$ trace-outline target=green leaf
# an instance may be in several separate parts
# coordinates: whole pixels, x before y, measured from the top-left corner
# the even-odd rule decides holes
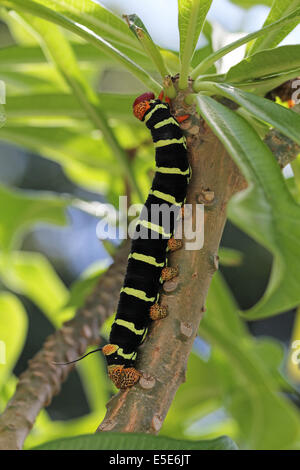
[[[180,56],[181,68],[180,73],[179,88],[184,89],[187,87],[187,83],[190,64],[198,41],[199,36],[202,30],[205,19],[212,2],[212,0],[178,0],[178,24],[180,36]]]
[[[215,52],[210,55],[206,58],[195,68],[191,74],[191,78],[194,79],[206,72],[216,61],[220,59],[224,56],[242,45],[246,44],[252,40],[260,37],[271,32],[275,32],[281,30],[285,26],[299,22],[300,18],[300,7],[291,13],[275,22],[265,26],[261,29],[242,37],[236,41],[227,45]]]
[[[105,264],[107,263],[101,263],[102,265],[100,268],[99,266],[90,273],[83,273],[83,275],[73,283],[70,289],[70,294],[67,302],[64,308],[74,307],[79,308],[83,305],[84,301],[88,295],[93,289],[98,281],[100,277],[106,269]]]
[[[7,114],[10,121],[14,118],[34,117],[48,117],[57,118],[58,116],[69,117],[80,119],[86,118],[86,113],[83,108],[79,105],[78,101],[73,94],[61,93],[44,93],[38,94],[33,93],[29,94],[21,94],[10,96],[6,108]],[[132,116],[129,112],[132,106],[134,99],[134,95],[119,95],[102,93],[98,95],[101,104],[101,108],[109,117],[132,120]]]
[[[110,146],[120,165],[125,175],[127,176],[133,190],[135,190],[141,201],[142,195],[128,158],[127,154],[120,145],[113,131],[107,123],[106,118],[101,109],[98,96],[90,86],[81,72],[70,44],[58,27],[46,21],[26,15],[24,15],[25,19],[28,23],[38,34],[45,51],[51,58],[59,71],[63,76],[81,105],[86,112],[88,117],[94,125],[96,129],[100,129],[107,142]]]
[[[224,266],[238,266],[242,264],[243,260],[243,255],[240,251],[233,249],[225,247],[221,247],[219,251],[220,263]]]
[[[6,115],[4,106],[0,103],[0,128],[5,124],[6,120]]]
[[[180,386],[173,401],[162,428],[161,434],[179,439],[183,439],[193,435],[193,439],[207,435],[206,429],[198,421],[205,417],[209,414],[222,406],[226,389],[224,382],[224,376],[220,373],[219,366],[224,368],[224,360],[221,365],[215,354],[211,355],[208,359],[204,360],[197,355],[195,347],[188,360],[186,379],[184,383]],[[224,431],[217,426],[214,435],[219,435]],[[188,430],[195,424],[198,429],[191,434]]]
[[[4,47],[0,48],[0,67],[1,73],[6,70],[15,71],[24,69],[24,64],[27,64],[31,71],[34,67],[42,64],[45,69],[46,63],[44,54],[39,46],[19,45],[14,46]],[[102,53],[99,49],[88,43],[82,43],[72,42],[72,47],[77,58],[80,63],[82,69],[87,68],[92,69],[96,72],[107,67],[115,66],[116,62],[110,56]],[[146,70],[153,71],[153,67],[143,50],[135,50],[121,47],[125,54],[129,54],[133,61],[137,63]],[[179,63],[178,54],[173,51],[162,49],[160,47],[160,52],[166,64],[174,74],[178,72],[179,68]]]
[[[207,300],[207,304],[209,311],[205,316],[205,323],[208,322],[215,321],[219,324],[221,329],[231,333],[231,334],[237,338],[242,338],[248,336],[248,331],[244,323],[240,318],[236,302],[233,296],[221,274],[217,273],[213,278]]]
[[[225,369],[228,375],[223,377],[224,386],[223,399],[226,409],[238,423],[240,436],[238,440],[243,447],[256,450],[283,449],[291,449],[299,439],[300,433],[300,414],[296,407],[282,395],[278,393],[284,381],[279,375],[278,368],[283,357],[283,352],[278,343],[267,339],[262,339],[258,341],[251,336],[239,317],[237,305],[224,281],[218,272],[213,278],[209,291],[207,301],[207,311],[200,325],[200,333],[210,342],[213,352],[221,351],[224,362],[223,366],[219,373]]]
[[[206,20],[203,26],[203,28],[202,32],[208,42],[208,44],[201,48],[196,50],[193,55],[191,63],[191,67],[194,68],[208,56],[214,52],[213,29],[213,27],[211,23],[207,20]],[[212,65],[210,69],[206,73],[216,74],[216,69],[215,65]]]
[[[281,85],[285,82],[293,79],[300,74],[300,68],[286,73],[276,75],[273,77],[262,79],[254,80],[251,82],[243,82],[236,84],[236,86],[246,91],[248,91],[257,95],[264,96],[270,91],[273,90]]]
[[[285,25],[279,30],[272,31],[256,39],[252,46],[249,49],[248,53],[252,55],[255,52],[261,50],[274,48],[276,46],[296,27],[299,22],[299,17],[295,21]],[[288,2],[285,0],[274,0],[272,7],[263,27],[267,26],[279,20],[298,9],[300,5],[300,0],[289,0]]]
[[[24,343],[26,338],[28,321],[26,313],[20,301],[15,296],[10,293],[1,292],[0,295],[0,390],[5,382],[6,382],[22,351]]]
[[[33,69],[21,71],[22,70],[7,70],[1,71],[1,77],[5,82],[7,86],[7,96],[9,101],[10,96],[14,95],[20,92],[23,93],[47,93],[59,90],[65,91],[65,87],[63,87],[62,81],[53,67],[48,67],[43,69],[43,71],[41,66],[38,71]]]
[[[237,450],[236,444],[226,436],[208,441],[191,441],[177,440],[169,438],[152,436],[147,434],[106,432],[93,435],[86,435],[49,442],[34,449],[35,450],[116,450],[114,449],[123,450]]]
[[[255,449],[281,448],[285,444],[287,449],[293,446],[299,432],[300,420],[299,413],[280,393],[282,385],[287,389],[285,382],[278,369],[283,359],[283,349],[279,342],[266,338],[258,340],[248,333],[248,328],[240,318],[237,304],[221,274],[217,272],[213,277],[209,290],[206,304],[207,310],[200,324],[199,335],[209,341],[209,358],[201,359],[197,354],[198,348],[196,343],[188,362],[186,381],[179,389],[172,404],[161,432],[176,437],[193,436],[193,439],[208,435],[224,432],[234,439],[240,447]],[[225,336],[212,334],[212,328],[217,328]],[[227,339],[231,346],[227,347]],[[224,410],[219,419],[221,409]],[[267,405],[270,400],[272,406]]]
[[[69,18],[75,23],[81,24],[86,28],[94,32],[108,41],[114,44],[121,50],[124,46],[130,48],[134,51],[142,49],[132,34],[123,20],[107,9],[98,2],[97,3],[92,0],[72,0],[71,2],[68,0],[37,0],[37,2]]]
[[[9,257],[0,257],[0,271],[2,280],[7,287],[16,292],[26,296],[42,310],[52,323],[57,327],[61,326],[62,322],[65,318],[59,315],[60,311],[65,304],[68,298],[68,291],[45,256],[39,253],[21,252],[14,251]],[[68,312],[63,312],[64,317]]]
[[[111,172],[115,175],[121,175],[118,166],[112,167],[114,160],[113,156],[109,148],[99,136],[93,134],[90,129],[85,129],[82,124],[81,131],[85,130],[85,135],[80,135],[77,129],[53,125],[48,127],[34,126],[28,126],[28,123],[20,125],[7,125],[0,131],[0,138],[37,152],[47,158],[51,158],[65,167],[69,167],[76,163],[81,164],[94,170],[101,169],[108,171],[111,167]],[[99,152],[103,158],[99,159]]]
[[[161,75],[163,79],[165,76],[170,74],[165,64],[162,56],[159,49],[155,44],[152,39],[144,24],[139,17],[135,13],[130,15],[124,15],[129,26],[140,42],[149,58],[151,59],[154,65]]]
[[[234,112],[206,96],[198,96],[197,101],[199,111],[240,168],[249,183],[248,189],[236,195],[229,204],[229,213],[231,220],[243,230],[273,253],[274,258],[271,276],[266,290],[261,300],[253,307],[244,314],[247,319],[255,319],[265,317],[288,310],[300,304],[300,292],[298,287],[300,282],[300,274],[298,268],[300,257],[300,208],[293,199],[286,185],[276,161],[272,153],[246,121]]]
[[[22,12],[30,14],[52,22],[67,29],[92,44],[103,52],[116,60],[124,66],[140,80],[148,88],[152,90],[156,93],[159,93],[161,87],[149,74],[127,56],[96,33],[89,29],[84,23],[83,25],[79,15],[78,21],[72,20],[69,16],[65,16],[58,11],[55,11],[56,3],[52,1],[50,2],[51,8],[47,8],[43,4],[28,0],[25,3],[21,0],[2,0],[3,6],[14,9],[19,12]],[[44,3],[48,5],[50,3],[45,0]]]
[[[265,122],[267,122],[279,130],[294,141],[300,144],[300,115],[291,110],[284,107],[269,100],[241,90],[230,85],[224,84],[202,82],[201,88],[205,91],[210,91],[213,93],[220,94],[234,101],[251,113],[255,118]]]
[[[49,223],[59,225],[65,225],[66,221],[65,210],[70,201],[62,197],[55,197],[49,193],[36,193],[36,196],[29,196],[30,193],[25,191],[12,191],[4,186],[0,185],[0,246],[3,250],[8,251],[13,247],[19,246],[23,235],[33,225],[39,222]]]
[[[231,2],[244,8],[251,8],[255,5],[259,5],[263,4],[269,6],[271,6],[273,2],[273,0],[230,0]]]
[[[32,68],[34,65],[46,65],[47,62],[40,46],[14,45],[15,46],[3,47],[0,48],[0,70],[22,70],[24,64],[30,64]],[[104,56],[94,47],[88,44],[73,44],[74,51],[78,59],[82,62],[89,61],[93,63],[98,62],[105,61]]]
[[[223,80],[228,83],[250,82],[259,79],[265,79],[271,76],[278,75],[285,73],[295,73],[295,78],[297,74],[295,70],[298,72],[300,68],[300,45],[289,45],[287,46],[283,46],[273,49],[261,51],[244,59],[230,69]]]
[[[118,191],[123,190],[123,178],[120,166],[115,164],[115,158],[110,149],[106,144],[100,134],[87,127],[83,119],[78,122],[78,126],[68,127],[64,127],[56,125],[45,127],[41,127],[28,121],[21,125],[7,125],[2,128],[0,132],[0,138],[15,145],[19,145],[57,162],[61,164],[68,177],[77,184],[94,191],[106,194],[112,189],[111,182],[111,178],[118,187]],[[136,139],[139,134],[136,132]],[[126,146],[123,148],[130,148]],[[116,198],[120,193],[119,191]]]
[[[259,361],[239,339],[235,339],[218,325],[215,323],[202,326],[202,330],[210,341],[222,348],[223,353],[227,355],[239,378],[239,383],[244,385],[237,389],[235,395],[233,395],[228,407],[233,416],[239,421],[243,438],[248,448],[256,450],[266,450],[291,449],[300,436],[300,423],[299,414],[294,406],[276,393],[276,387],[271,376],[263,365],[259,366]]]

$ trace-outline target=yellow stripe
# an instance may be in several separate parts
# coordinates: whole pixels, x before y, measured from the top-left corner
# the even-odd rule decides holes
[[[160,140],[156,142],[154,142],[154,147],[157,148],[163,147],[166,146],[173,144],[181,144],[185,145],[185,137],[181,137],[180,139],[175,139],[177,138],[171,139]]]
[[[153,302],[155,301],[155,297],[151,298],[147,297],[144,291],[143,291],[136,289],[127,287],[123,287],[120,292],[122,293],[123,292],[127,294],[138,298],[145,301]]]
[[[164,228],[160,226],[144,220],[141,220],[139,221],[140,225],[141,225],[151,230],[159,233],[165,236],[166,237],[170,237],[173,235],[170,233],[166,233],[164,232]]]
[[[154,128],[157,129],[169,124],[173,124],[179,127],[179,125],[177,121],[172,117],[169,118],[164,120],[156,124],[155,124]]]
[[[124,327],[128,329],[132,332],[136,334],[137,335],[143,335],[145,330],[146,329],[142,329],[140,330],[136,329],[134,323],[130,322],[120,319],[116,319],[115,322],[116,324]]]
[[[117,352],[117,354],[125,359],[129,359],[133,358],[134,355],[135,357],[136,352],[131,353],[127,354],[124,353],[122,348],[119,348]]]
[[[150,190],[149,193],[160,199],[164,200],[174,205],[181,207],[181,203],[178,203],[174,197],[168,194],[155,190],[154,191]]]
[[[156,167],[156,172],[167,174],[174,174],[185,175],[189,175],[190,171],[190,169],[188,169],[184,171],[180,170],[180,169],[175,167],[171,168],[167,167]]]
[[[136,260],[142,261],[155,266],[158,267],[164,267],[165,263],[158,263],[154,257],[145,255],[140,253],[138,253],[134,252],[136,253],[131,253],[127,259],[132,258]]]
[[[157,110],[160,108],[165,108],[166,110],[166,105],[164,104],[157,104],[150,112],[145,115],[144,123],[145,122],[147,122],[156,111]]]

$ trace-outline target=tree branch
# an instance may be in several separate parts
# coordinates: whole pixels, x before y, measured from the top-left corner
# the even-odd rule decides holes
[[[192,179],[188,190],[187,203],[194,205],[201,203],[205,204],[204,247],[194,251],[180,250],[170,255],[170,264],[179,266],[180,276],[164,284],[161,303],[168,307],[168,318],[154,323],[144,343],[139,349],[139,358],[138,367],[143,373],[141,380],[135,387],[121,391],[109,401],[104,419],[97,431],[158,433],[161,427],[178,387],[185,379],[186,364],[204,311],[205,300],[212,276],[218,267],[218,249],[226,218],[226,205],[233,194],[244,186],[244,180],[235,164],[223,147],[196,112],[195,105],[188,107],[183,103],[184,93],[179,93],[173,104],[175,115],[188,113],[192,116],[185,125],[186,129],[190,163],[192,167]],[[192,214],[185,214],[185,219],[191,216],[195,228],[195,210]]]
[[[64,324],[62,328],[47,338],[41,350],[30,360],[28,369],[21,374],[15,393],[0,418],[0,450],[17,450],[22,448],[25,439],[31,429],[40,410],[44,407],[49,405],[52,399],[60,390],[61,385],[75,365],[70,365],[62,367],[55,366],[52,362],[63,362],[73,360],[85,352],[88,345],[99,343],[99,329],[104,321],[114,312],[125,273],[130,243],[126,241],[116,254],[114,262],[102,276],[93,291],[87,298],[83,307],[78,310],[74,318]]]
[[[195,251],[180,250],[170,255],[170,266],[178,265],[180,276],[164,284],[161,297],[161,303],[168,308],[168,317],[160,321],[154,322],[144,343],[139,349],[139,358],[138,367],[142,374],[140,382],[132,388],[121,391],[108,402],[106,416],[96,431],[135,432],[158,434],[178,388],[185,379],[187,361],[205,309],[205,302],[209,286],[213,275],[218,268],[218,251],[226,219],[226,206],[233,194],[247,187],[247,182],[220,142],[211,131],[203,120],[199,118],[194,106],[187,107],[184,102],[184,93],[179,93],[173,103],[173,113],[179,115],[189,113],[191,117],[186,124],[182,124],[186,131],[189,157],[192,168],[192,179],[188,190],[187,203],[193,205],[193,213],[189,215],[185,213],[184,218],[191,217],[196,228],[195,213],[195,205],[201,203],[205,205],[204,218],[204,244],[202,248]],[[282,167],[297,156],[299,149],[289,139],[272,130],[266,138],[266,142],[271,148]]]

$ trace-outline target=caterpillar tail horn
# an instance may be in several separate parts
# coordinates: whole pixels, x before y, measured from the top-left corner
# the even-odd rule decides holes
[[[53,362],[53,364],[58,365],[66,365],[70,364],[75,363],[83,359],[89,355],[96,352],[101,351],[102,351],[102,348],[99,348],[89,352],[81,357],[78,358],[72,361],[60,363],[58,362]]]

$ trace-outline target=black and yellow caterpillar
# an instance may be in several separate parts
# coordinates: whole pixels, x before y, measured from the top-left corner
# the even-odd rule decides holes
[[[175,221],[185,201],[188,183],[190,178],[190,168],[187,157],[186,141],[178,122],[186,119],[188,115],[182,116],[176,120],[171,114],[169,104],[164,102],[160,99],[154,99],[153,93],[145,93],[136,99],[133,106],[134,115],[139,119],[144,122],[151,132],[155,149],[156,171],[149,194],[140,215],[128,260],[128,264],[124,284],[121,290],[116,316],[110,332],[109,344],[103,347],[102,351],[106,357],[109,376],[117,388],[123,389],[133,385],[139,380],[141,373],[134,367],[137,356],[137,349],[144,339],[151,321],[163,318],[167,315],[166,308],[159,305],[159,290],[161,283],[172,278],[178,274],[178,269],[167,267],[167,252],[172,251],[181,247],[182,241],[173,239]],[[167,206],[172,209],[172,216],[166,222],[161,215],[160,209]],[[157,216],[157,220],[153,221],[153,213]]]

